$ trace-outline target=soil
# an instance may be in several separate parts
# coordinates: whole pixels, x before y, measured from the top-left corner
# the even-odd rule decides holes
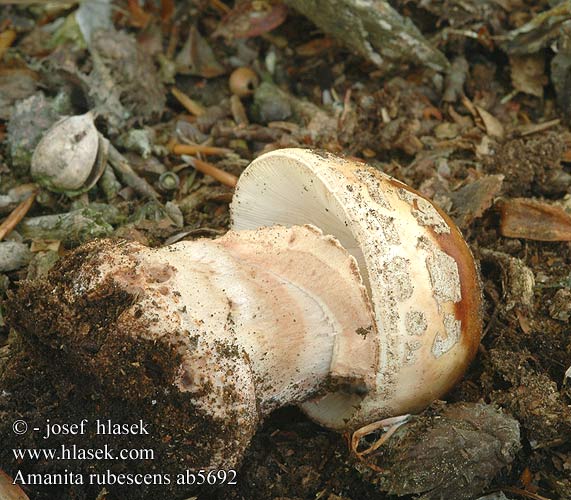
[[[171,171],[183,161],[167,149],[169,142],[182,139],[231,149],[235,155],[202,157],[236,176],[261,151],[290,146],[309,146],[355,157],[383,170],[437,201],[458,223],[480,267],[484,301],[484,330],[478,353],[462,381],[445,397],[446,403],[487,403],[519,423],[520,445],[512,464],[497,464],[478,494],[502,491],[510,498],[571,499],[571,380],[564,375],[571,366],[571,248],[568,241],[539,241],[501,236],[499,200],[531,198],[568,209],[571,190],[571,136],[548,67],[554,55],[549,46],[543,48],[545,84],[540,97],[522,92],[505,101],[512,88],[509,56],[484,35],[513,29],[529,18],[529,2],[496,2],[486,17],[476,9],[462,18],[455,9],[446,16],[448,2],[391,2],[426,32],[436,25],[475,28],[481,38],[453,36],[439,47],[451,60],[463,55],[469,63],[464,88],[465,100],[442,101],[445,82],[436,71],[402,64],[388,74],[317,30],[311,22],[292,11],[274,30],[242,38],[205,37],[213,50],[193,55],[194,74],[176,74],[176,85],[207,110],[198,119],[173,98],[160,72],[160,52],[169,52],[170,61],[180,51],[193,24],[210,36],[225,18],[214,2],[179,2],[189,9],[175,22],[153,2],[144,2],[143,14],[124,1],[113,19],[122,44],[131,63],[142,60],[132,50],[154,55],[150,78],[124,66],[120,75],[102,40],[94,51],[107,52],[107,74],[72,40],[47,50],[42,26],[70,11],[43,12],[11,7],[0,13],[0,30],[15,29],[14,52],[0,68],[0,133],[0,195],[31,180],[25,167],[15,167],[15,126],[28,127],[28,120],[16,123],[18,102],[42,89],[49,101],[64,87],[68,106],[75,114],[99,105],[98,127],[124,152],[139,176],[159,190],[151,159],[137,146],[128,148],[120,133],[146,125],[152,132],[152,153]],[[37,242],[59,240],[58,254],[67,255],[47,276],[42,263],[48,252],[37,251],[31,266],[3,273],[0,348],[0,468],[13,476],[17,470],[38,474],[69,471],[126,473],[132,470],[130,462],[14,460],[11,449],[43,446],[36,433],[15,436],[11,426],[17,418],[26,421],[30,428],[51,422],[77,422],[112,417],[114,421],[149,422],[151,436],[127,435],[113,437],[115,448],[152,448],[158,458],[139,467],[164,484],[136,487],[69,485],[54,487],[23,487],[31,499],[116,500],[134,498],[195,498],[203,500],[374,500],[398,498],[371,479],[371,471],[352,454],[348,436],[331,432],[311,422],[294,406],[275,411],[257,430],[237,472],[237,484],[211,488],[168,484],[163,475],[184,472],[184,460],[209,451],[186,438],[185,430],[202,425],[207,441],[240,437],[240,428],[221,430],[213,423],[182,412],[185,402],[164,390],[175,375],[166,359],[177,359],[177,347],[119,332],[110,337],[107,329],[134,297],[102,285],[100,292],[81,312],[57,320],[68,327],[53,331],[50,308],[66,311],[64,286],[73,286],[75,266],[83,262],[81,246],[90,236],[69,241],[42,235]],[[121,194],[110,198],[99,185],[85,197],[116,207],[123,218],[111,222],[109,236],[156,246],[183,238],[213,237],[226,231],[232,190],[185,166],[178,170],[181,182],[175,191],[162,191],[160,208],[121,178]],[[269,101],[276,107],[261,107],[253,96],[241,99],[250,124],[238,126],[239,111],[231,110],[227,83],[232,64],[250,66],[279,87]],[[27,217],[66,212],[75,208],[69,198],[43,190]],[[109,442],[91,428],[84,436],[58,436],[50,440],[50,448],[66,444],[95,449]],[[27,82],[28,93],[10,93],[3,72],[12,71]],[[482,119],[473,106],[484,108],[503,126],[503,136],[492,134],[495,124]],[[438,401],[420,418],[437,416],[443,407]],[[553,124],[529,133],[525,127],[558,119]],[[174,216],[164,215],[167,200],[179,207]],[[108,109],[94,94],[93,88],[108,96]],[[390,451],[376,465],[392,467]],[[547,2],[532,2],[534,11],[547,8]],[[146,80],[138,86],[124,83],[130,78]],[[116,104],[132,114],[126,121]],[[129,387],[127,392],[114,392],[113,387]],[[510,11],[501,10],[497,4],[508,4]],[[269,78],[267,64],[276,66]],[[139,401],[153,401],[145,409]]]

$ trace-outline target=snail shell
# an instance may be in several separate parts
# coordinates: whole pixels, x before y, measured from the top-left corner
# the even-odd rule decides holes
[[[74,196],[85,192],[95,185],[101,176],[105,168],[107,160],[108,142],[97,132],[91,112],[83,115],[65,117],[54,124],[45,134],[35,150],[32,158],[31,173],[35,180],[41,185],[52,191],[65,193],[69,196]]]

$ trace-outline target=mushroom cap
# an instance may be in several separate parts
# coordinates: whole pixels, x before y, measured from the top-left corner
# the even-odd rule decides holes
[[[393,178],[367,165],[338,157],[328,153],[293,148],[278,150],[262,155],[251,164],[240,177],[231,206],[232,230],[243,230],[279,224],[286,226],[312,224],[338,239],[343,247],[356,258],[372,304],[377,328],[378,363],[375,386],[364,396],[353,391],[336,390],[304,403],[301,408],[313,419],[324,426],[336,429],[350,429],[381,418],[418,411],[446,393],[460,378],[477,351],[481,333],[481,287],[473,257],[460,232],[448,216],[419,193]]]

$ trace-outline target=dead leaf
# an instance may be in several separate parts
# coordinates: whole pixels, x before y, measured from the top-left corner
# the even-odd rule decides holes
[[[107,121],[112,130],[119,130],[125,127],[126,120],[143,122],[157,117],[163,112],[165,101],[165,90],[152,60],[139,46],[133,36],[126,32],[110,31],[97,31],[92,36],[90,51],[93,61],[93,69],[88,77],[81,75],[82,80],[88,88],[87,92],[92,104]]]
[[[284,22],[287,16],[287,7],[282,3],[271,4],[267,2],[246,1],[238,4],[222,21],[220,25],[212,36],[221,36],[228,39],[239,38],[251,38],[273,30]]]
[[[222,75],[226,72],[225,68],[217,61],[213,51],[206,39],[201,35],[196,27],[192,25],[187,41],[175,59],[177,69],[178,73],[202,76],[205,78],[211,78]]]
[[[483,123],[485,130],[487,134],[493,137],[502,138],[504,137],[504,128],[500,121],[487,111],[478,105],[474,105],[477,112]]]
[[[314,39],[308,42],[298,46],[295,50],[298,55],[304,57],[310,57],[318,55],[328,50],[332,47],[334,43],[332,38],[327,37],[320,38]]]
[[[525,334],[528,334],[532,332],[532,328],[530,320],[523,312],[518,309],[515,310],[515,311],[520,327]]]
[[[3,68],[0,71],[0,120],[8,120],[13,112],[13,107],[16,102],[23,100],[32,95],[36,92],[37,86],[38,75],[34,72],[26,68],[13,69]]]

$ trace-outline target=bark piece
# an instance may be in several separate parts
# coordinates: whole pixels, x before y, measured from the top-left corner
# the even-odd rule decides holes
[[[490,405],[467,403],[460,403],[443,407],[436,415],[423,415],[400,427],[389,440],[367,459],[383,469],[381,473],[365,470],[364,475],[383,490],[395,495],[422,494],[421,499],[425,500],[432,499],[453,498],[458,500],[475,498],[503,468],[510,464],[520,446],[519,422]]]
[[[25,239],[40,239],[61,240],[65,246],[69,247],[80,244],[95,238],[100,238],[111,235],[113,228],[112,224],[117,224],[119,217],[117,209],[109,205],[93,205],[61,214],[43,215],[24,219],[16,228]]]
[[[528,22],[522,26],[509,32],[505,37],[505,42],[500,46],[509,54],[532,54],[547,46],[559,35],[562,24],[571,19],[571,2],[564,1],[550,9],[539,13]]]
[[[502,252],[485,249],[480,249],[481,257],[484,262],[490,262],[498,268],[502,278],[503,298],[506,311],[509,311],[518,305],[518,309],[531,309],[533,305],[535,280],[532,270],[528,268],[522,260],[511,256]]]
[[[500,235],[508,237],[529,239],[539,241],[571,241],[571,217],[563,209],[536,200],[521,198],[501,201],[498,205],[500,212]]]
[[[465,228],[475,219],[481,217],[484,212],[491,206],[493,199],[500,191],[503,183],[504,175],[489,175],[475,181],[450,194],[454,208],[454,219],[460,228]]]
[[[468,61],[462,56],[457,56],[453,62],[446,76],[445,85],[445,91],[443,97],[443,101],[448,102],[456,102],[461,94],[463,93],[463,89],[469,69]]]
[[[326,33],[332,35],[353,50],[380,67],[386,67],[388,60],[392,62],[410,62],[427,66],[439,71],[447,70],[449,64],[445,56],[427,42],[418,29],[410,20],[402,16],[385,1],[381,0],[287,0],[287,3],[307,17]]]

